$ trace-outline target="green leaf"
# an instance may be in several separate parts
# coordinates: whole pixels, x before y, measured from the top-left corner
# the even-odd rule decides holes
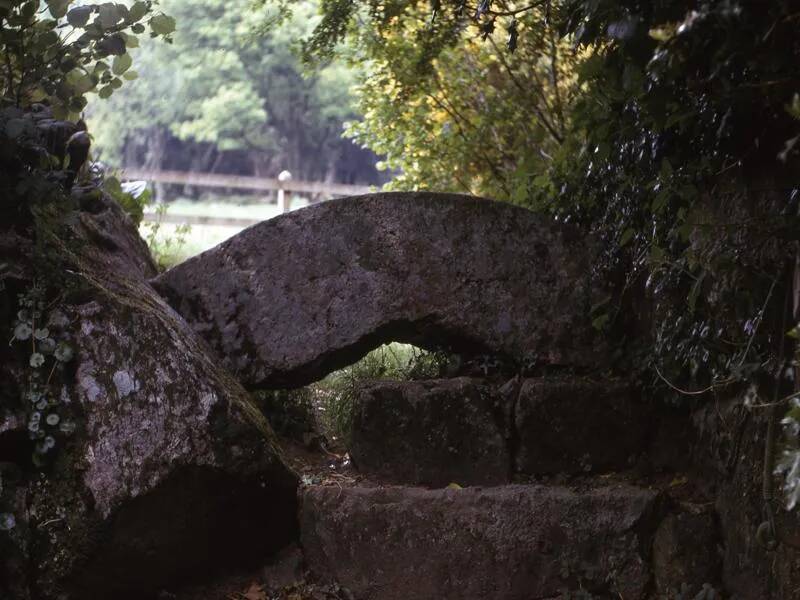
[[[63,17],[66,13],[71,0],[47,0],[47,3],[49,11],[52,16],[57,19]]]
[[[116,75],[120,75],[129,69],[132,64],[132,59],[131,55],[126,53],[115,57],[112,63],[112,72]]]
[[[125,40],[121,34],[117,33],[100,40],[97,44],[97,48],[109,55],[119,56],[126,53],[126,47]]]
[[[702,289],[703,281],[705,277],[705,271],[695,281],[690,291],[688,298],[688,304],[690,312],[694,313],[696,307],[696,303],[700,293]]]
[[[36,47],[44,49],[56,44],[59,42],[60,38],[57,32],[51,30],[43,33],[36,38]]]
[[[656,213],[661,212],[666,205],[670,197],[671,190],[665,187],[657,194],[651,205],[651,210]]]
[[[114,27],[122,18],[122,12],[120,9],[119,5],[111,3],[105,3],[100,5],[98,19],[100,26],[104,29],[109,29]]]
[[[605,328],[605,327],[609,321],[610,317],[608,314],[601,314],[592,321],[592,325],[595,330],[599,331]]]
[[[175,31],[176,22],[174,18],[164,14],[160,14],[150,18],[149,24],[152,32],[158,35],[167,35]]]
[[[634,235],[636,231],[632,228],[627,228],[622,234],[619,243],[619,247],[623,247],[630,242]]]
[[[68,11],[67,16],[67,22],[72,26],[77,28],[84,27],[87,23],[94,9],[94,5],[87,5],[74,8]]]
[[[38,8],[38,1],[31,1],[22,5],[20,12],[21,15],[26,18],[30,18],[35,15]]]
[[[103,99],[109,98],[112,95],[114,88],[109,85],[107,85],[101,88],[100,88],[98,92],[98,96]]]
[[[18,340],[23,341],[29,339],[32,333],[32,329],[29,324],[25,323],[19,323],[15,328],[13,334],[14,338]]]
[[[138,38],[134,35],[129,34],[125,33],[122,33],[123,37],[124,37],[127,48],[138,48],[140,44]]]
[[[137,79],[138,75],[137,71],[133,70],[129,70],[124,73],[122,77],[127,81],[131,81]]]
[[[141,1],[137,1],[130,7],[129,12],[129,19],[133,21],[138,21],[142,19],[148,13],[149,9],[146,3]]]
[[[118,178],[114,176],[110,176],[105,178],[103,182],[103,187],[108,193],[113,195],[121,192],[121,184]]]
[[[84,94],[92,90],[96,85],[94,80],[88,75],[81,70],[76,69],[67,74],[66,79],[73,89],[78,94]]]

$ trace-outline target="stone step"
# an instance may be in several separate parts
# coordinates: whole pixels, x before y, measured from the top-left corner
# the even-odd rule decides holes
[[[589,591],[595,597],[635,600],[647,598],[654,579],[649,557],[653,536],[666,505],[659,493],[621,483],[580,491],[536,484],[434,490],[410,487],[344,487],[310,486],[300,489],[301,543],[312,571],[349,589],[357,600],[477,600],[530,600],[560,597],[563,592]]]
[[[629,383],[623,381],[567,377],[514,379],[500,388],[480,379],[463,377],[424,381],[377,381],[363,387],[356,400],[350,451],[355,465],[362,473],[400,484],[443,486],[453,482],[463,485],[498,485],[511,482],[515,474],[526,476],[604,472],[628,469],[646,452],[655,421],[652,409]]]

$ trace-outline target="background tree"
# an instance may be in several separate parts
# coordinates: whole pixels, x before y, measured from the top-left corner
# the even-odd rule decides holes
[[[292,48],[292,40],[310,32],[315,10],[314,3],[300,3],[281,29],[258,30],[264,16],[250,11],[248,0],[221,3],[214,0],[200,0],[192,3],[164,0],[164,8],[174,14],[180,25],[171,46],[144,43],[137,52],[138,80],[131,85],[127,94],[90,108],[90,124],[105,159],[120,165],[262,175],[274,175],[286,168],[300,179],[375,182],[374,156],[341,139],[342,123],[355,117],[349,91],[352,72],[340,64],[333,64],[306,78]]]
[[[405,1],[322,4],[322,18],[303,44],[304,59],[310,64],[325,65],[334,57],[344,58],[357,67],[356,103],[363,120],[349,125],[347,131],[355,140],[387,158],[381,165],[395,175],[389,187],[397,189],[429,189],[463,191],[506,199],[514,197],[520,177],[539,173],[566,136],[569,108],[577,90],[575,72],[578,55],[551,25],[554,9],[541,2],[518,12],[508,8],[495,13],[487,2],[482,8],[459,3]]]

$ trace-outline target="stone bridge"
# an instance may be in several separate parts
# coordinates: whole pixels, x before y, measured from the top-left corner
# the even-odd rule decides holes
[[[249,387],[296,386],[318,380],[330,371],[348,365],[379,344],[390,341],[410,342],[425,348],[445,348],[464,353],[497,355],[516,365],[535,359],[541,363],[579,368],[599,368],[606,360],[592,329],[588,310],[603,294],[591,281],[592,245],[575,227],[558,223],[515,206],[467,196],[429,193],[382,193],[339,200],[281,216],[252,226],[224,243],[173,268],[153,281],[153,285],[216,351],[225,365]]]

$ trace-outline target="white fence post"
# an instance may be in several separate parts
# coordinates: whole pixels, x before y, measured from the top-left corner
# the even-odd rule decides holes
[[[291,180],[291,173],[285,169],[278,176],[279,186],[277,198],[277,205],[280,212],[283,213],[289,212],[291,208],[291,196],[285,194],[284,185],[282,184]]]

